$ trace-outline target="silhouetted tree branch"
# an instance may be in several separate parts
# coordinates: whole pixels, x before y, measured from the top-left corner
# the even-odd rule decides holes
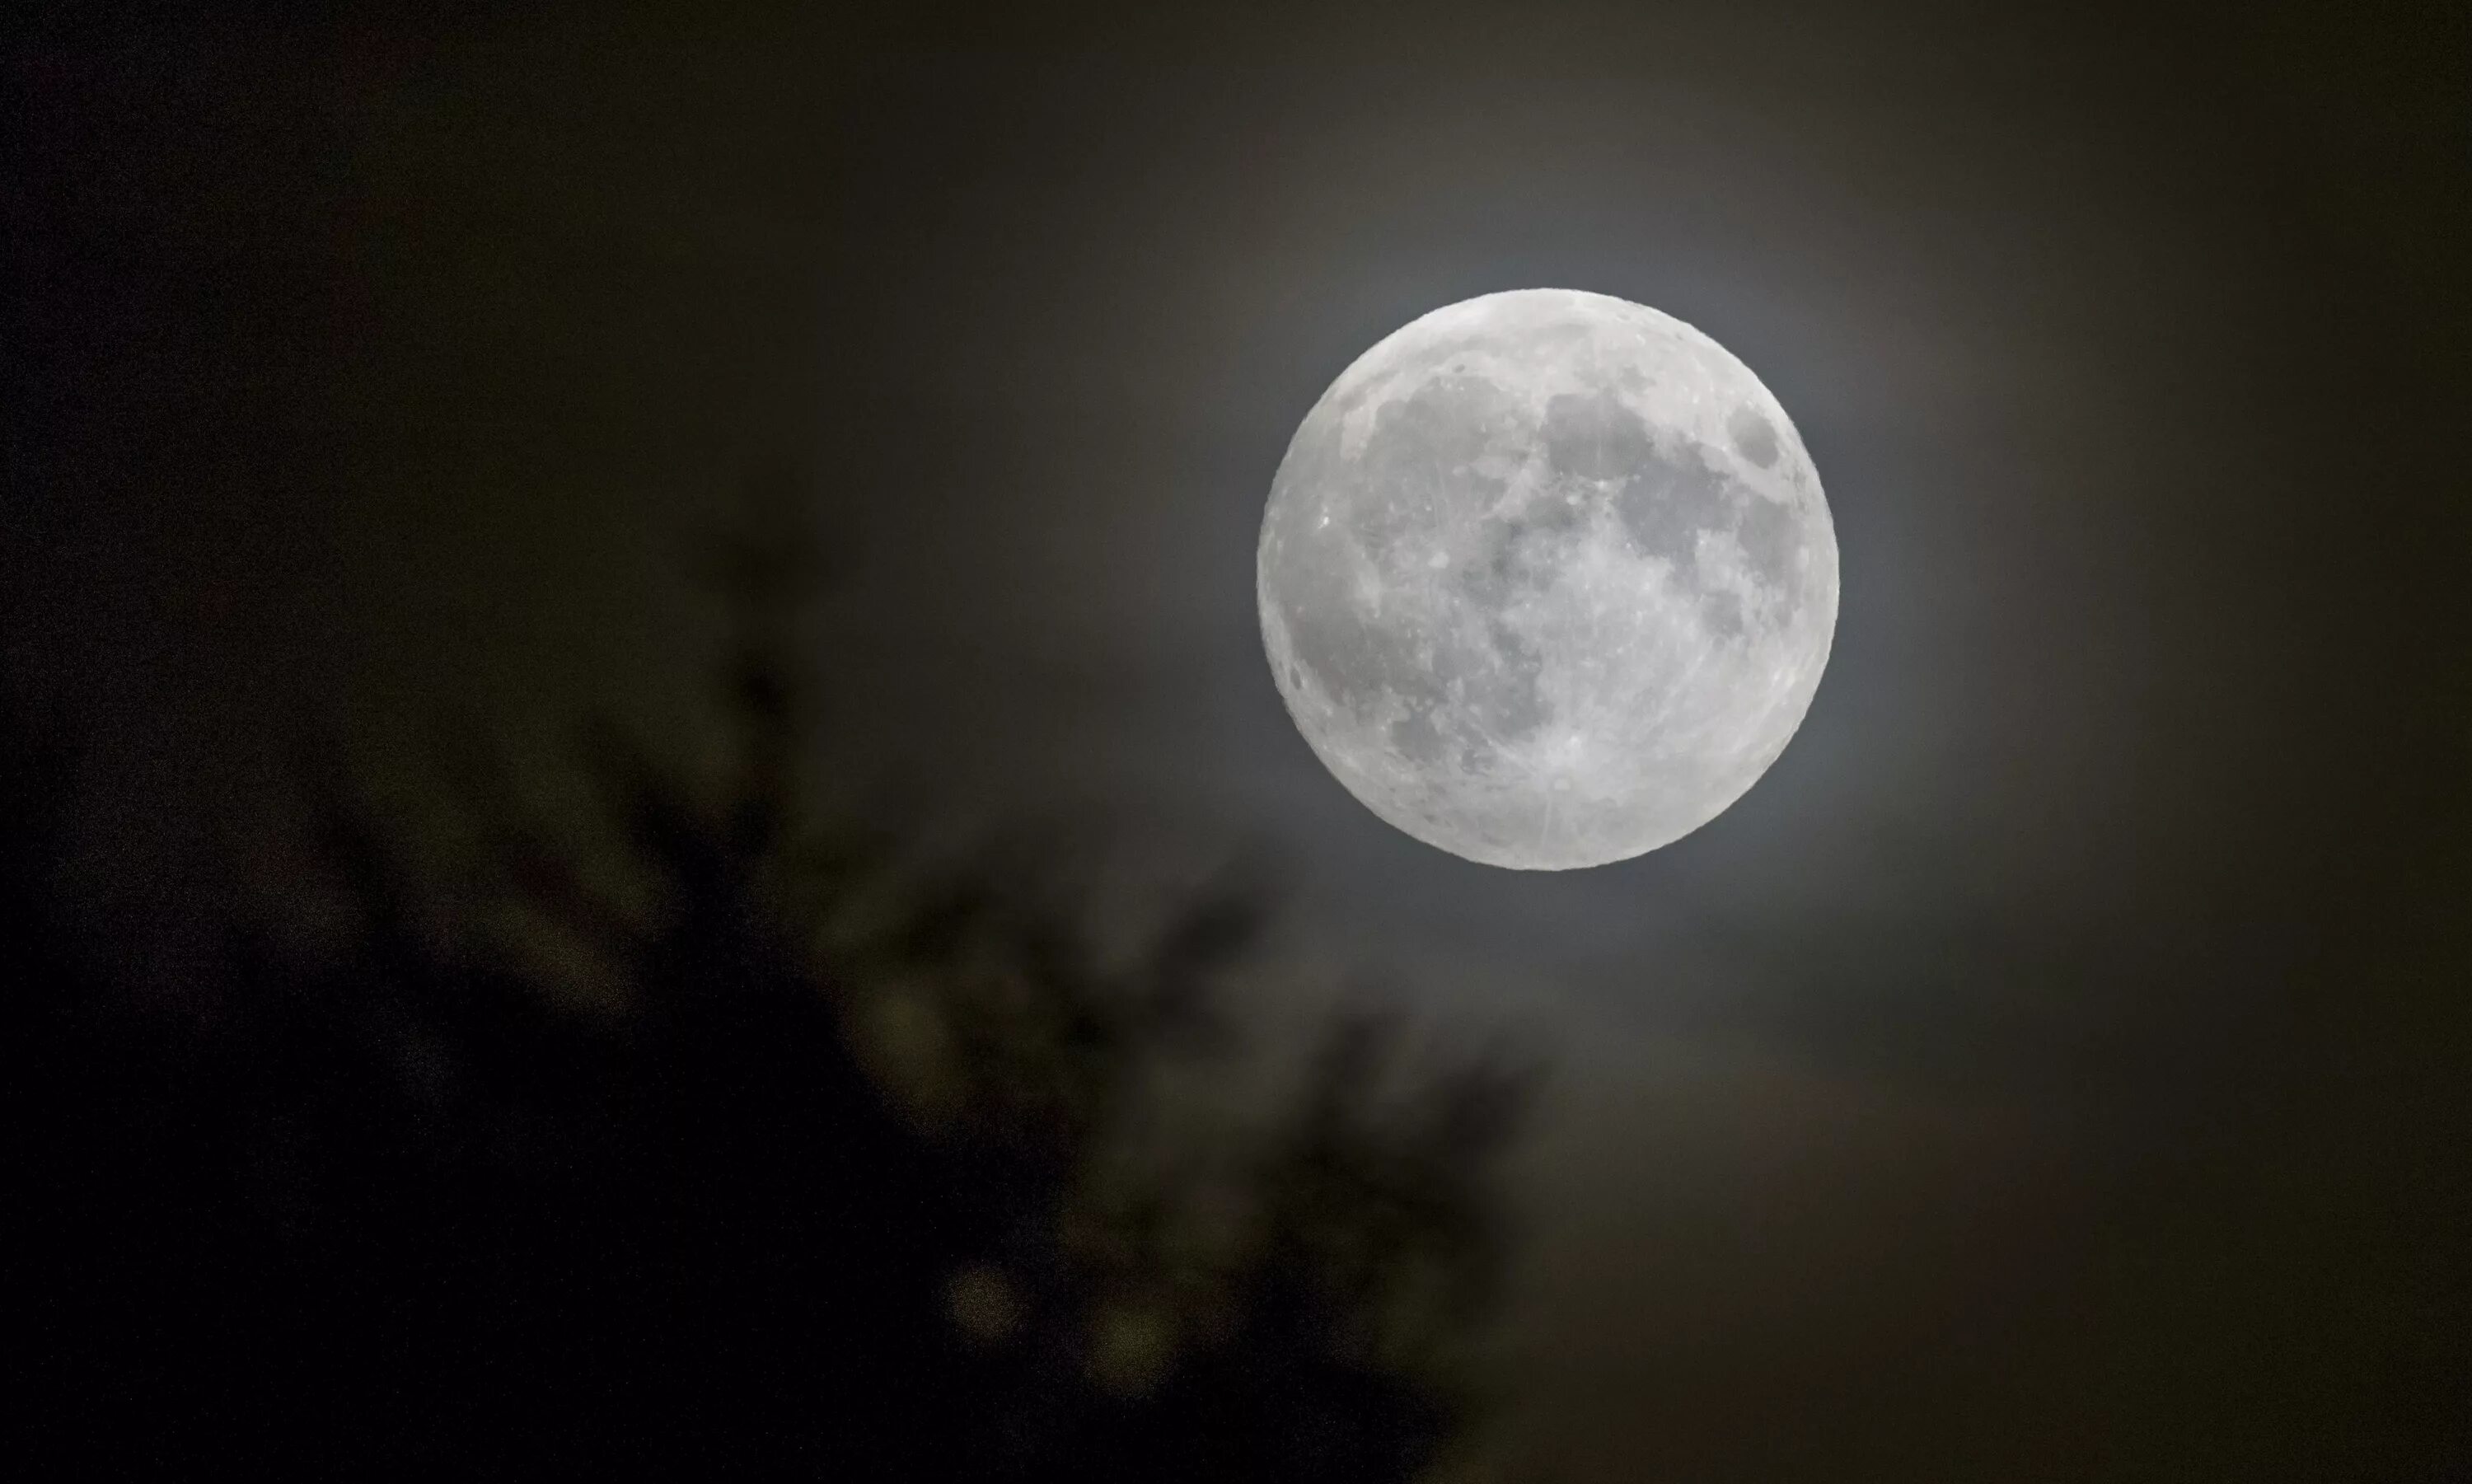
[[[1396,1018],[1357,1015],[1335,1027],[1295,1105],[1266,1127],[1197,1118],[1160,1091],[1170,1066],[1203,1068],[1234,1048],[1216,992],[1253,953],[1273,909],[1267,873],[1250,864],[1205,887],[1120,963],[995,854],[914,879],[884,833],[820,819],[797,793],[815,708],[800,682],[796,607],[817,564],[771,533],[725,547],[716,566],[734,612],[724,692],[743,746],[740,770],[717,808],[616,728],[586,726],[577,752],[651,899],[620,900],[488,757],[454,770],[484,851],[460,893],[465,922],[443,936],[411,910],[426,888],[334,768],[309,779],[325,864],[361,912],[342,951],[307,960],[235,923],[220,1023],[184,1043],[122,1027],[59,953],[43,882],[18,871],[0,907],[11,951],[43,981],[25,1042],[51,1063],[26,1095],[29,1127],[78,1150],[36,1184],[52,1268],[36,1328],[52,1344],[50,1432],[99,1468],[296,1467],[328,1472],[625,1472],[927,1479],[1407,1480],[1437,1459],[1480,1403],[1462,1343],[1491,1297],[1506,1236],[1486,1175],[1530,1092],[1532,1070],[1492,1055],[1382,1093],[1400,1038]],[[503,908],[575,935],[615,990],[598,1015],[560,1002],[479,927]],[[10,800],[22,839],[45,834],[53,782],[19,771]]]

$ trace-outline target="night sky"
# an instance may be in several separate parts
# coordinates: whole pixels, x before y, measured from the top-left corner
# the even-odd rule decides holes
[[[959,827],[1068,817],[1148,860],[1258,847],[1290,881],[1285,945],[1300,963],[1378,967],[1434,1022],[1534,1038],[1557,1069],[1521,1171],[1528,1255],[1506,1332],[1523,1435],[1581,1479],[2427,1478],[2472,1452],[2465,1273],[2466,888],[2472,323],[2472,31],[2433,5],[2278,13],[2072,5],[2029,21],[1951,6],[1515,6],[1022,17],[599,8],[560,20],[375,12],[348,23],[36,27],[12,45],[11,432],[0,641],[37,714],[89,741],[81,880],[133,959],[177,960],[199,906],[268,877],[291,742],[331,725],[416,814],[428,738],[478,727],[542,763],[580,711],[606,708],[682,752],[706,741],[699,686],[719,631],[693,557],[755,480],[793,477],[833,561],[813,640],[832,775],[851,793]],[[1836,650],[1807,722],[1767,778],[1712,825],[1648,857],[1577,874],[1508,873],[1455,859],[1383,826],[1322,770],[1284,712],[1260,652],[1252,566],[1264,495],[1297,420],[1358,352],[1431,307],[1533,285],[1589,289],[1655,306],[1705,330],[1754,369],[1792,415],[1825,482],[1843,562]]]

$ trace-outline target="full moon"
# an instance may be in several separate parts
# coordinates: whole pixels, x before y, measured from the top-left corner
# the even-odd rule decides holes
[[[1780,754],[1809,708],[1831,648],[1839,597],[1838,546],[1818,474],[1787,414],[1751,371],[1704,333],[1655,309],[1596,293],[1540,289],[1486,295],[1429,312],[1366,350],[1324,393],[1295,432],[1272,487],[1257,552],[1257,594],[1264,644],[1280,693],[1304,737],[1338,780],[1379,817],[1415,838],[1469,860],[1514,869],[1568,870],[1624,860],[1669,844],[1712,820],[1748,791]]]

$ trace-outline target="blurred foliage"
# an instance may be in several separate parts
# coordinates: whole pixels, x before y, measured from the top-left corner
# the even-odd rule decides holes
[[[231,923],[224,970],[182,993],[98,981],[72,951],[45,863],[65,792],[55,756],[16,738],[6,802],[13,850],[0,922],[14,980],[22,1242],[9,1277],[45,1445],[88,1470],[189,1473],[212,1465],[348,1473],[780,1473],[880,1479],[1407,1480],[1453,1458],[1483,1400],[1475,1346],[1504,1261],[1505,1227],[1488,1174],[1532,1091],[1533,1068],[1495,1054],[1399,1077],[1400,1019],[1366,1010],[1341,1014],[1291,1102],[1265,1118],[1208,1112],[1173,1090],[1241,1052],[1219,996],[1274,911],[1262,873],[1235,871],[1184,903],[1133,954],[1106,953],[1044,886],[1036,845],[919,874],[890,835],[830,821],[800,793],[814,704],[796,683],[796,609],[816,576],[810,544],[773,533],[726,546],[714,569],[735,617],[726,674],[740,764],[721,798],[705,797],[610,729],[588,729],[577,754],[625,842],[625,873],[535,819],[500,769],[471,764],[460,787],[486,848],[447,929],[412,905],[434,897],[330,758],[316,782],[323,859],[358,924],[335,951],[304,955],[250,924]],[[552,933],[613,991],[599,1014],[550,993],[518,941]]]

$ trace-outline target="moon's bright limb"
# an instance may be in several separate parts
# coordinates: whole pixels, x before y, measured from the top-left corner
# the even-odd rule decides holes
[[[1742,796],[1775,760],[1807,712],[1831,647],[1839,597],[1838,546],[1816,469],[1784,411],[1749,369],[1701,332],[1654,309],[1589,292],[1530,290],[1483,296],[1430,312],[1369,348],[1322,395],[1296,431],[1272,488],[1257,554],[1257,592],[1266,652],[1290,712],[1323,763],[1373,813],[1418,839],[1474,861],[1519,869],[1568,869],[1628,859],[1701,826]]]

